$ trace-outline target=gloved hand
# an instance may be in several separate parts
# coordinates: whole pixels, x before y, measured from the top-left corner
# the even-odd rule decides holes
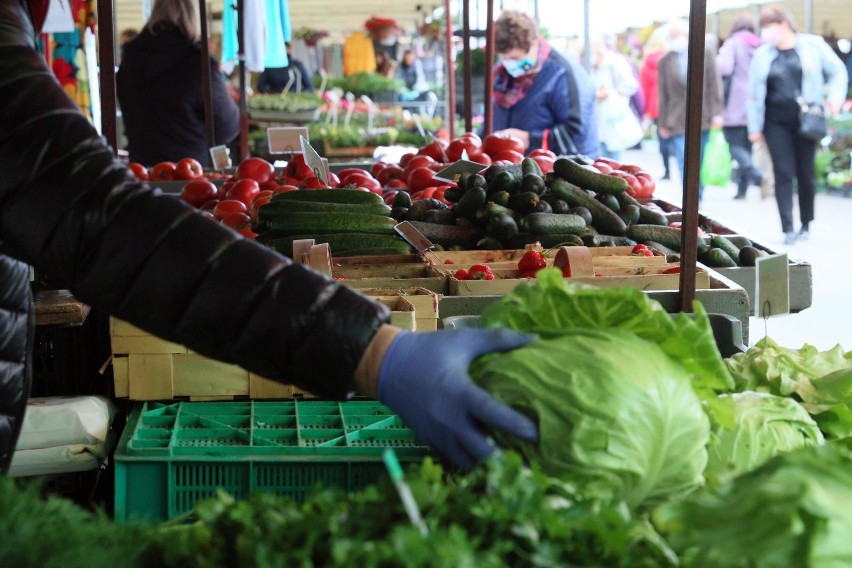
[[[531,442],[538,440],[537,428],[533,422],[496,399],[472,382],[468,374],[468,366],[478,356],[495,351],[508,351],[530,342],[536,336],[503,329],[458,329],[421,333],[402,332],[394,339],[387,351],[379,369],[378,398],[398,414],[420,440],[436,448],[462,468],[471,469],[476,462],[497,450],[486,438],[485,427],[497,428]]]

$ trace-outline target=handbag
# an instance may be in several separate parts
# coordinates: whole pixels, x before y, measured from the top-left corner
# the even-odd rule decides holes
[[[601,114],[601,127],[598,138],[606,145],[608,151],[617,151],[631,148],[640,142],[644,136],[644,132],[640,123],[630,107],[628,98],[620,95],[614,95],[600,101],[598,110]]]
[[[815,103],[811,104],[805,103],[802,97],[797,97],[797,102],[800,108],[799,123],[799,134],[806,138],[815,141],[820,141],[827,133],[827,120],[824,107],[821,103]]]

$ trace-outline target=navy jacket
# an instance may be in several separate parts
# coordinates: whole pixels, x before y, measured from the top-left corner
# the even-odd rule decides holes
[[[176,161],[190,156],[205,165],[210,165],[209,147],[206,139],[201,66],[201,48],[175,29],[161,31],[155,35],[146,28],[135,38],[124,45],[121,65],[116,78],[117,92],[127,136],[130,161],[150,166],[162,161]],[[229,96],[217,64],[211,59],[214,131],[216,145],[227,144],[239,134],[239,109]]]
[[[598,139],[595,112],[595,87],[588,73],[579,63],[565,58],[555,50],[551,50],[548,57],[524,98],[509,110],[494,103],[493,126],[494,131],[510,128],[516,128],[530,132],[530,150],[542,147],[543,132],[560,124],[564,126],[580,153],[593,157],[600,156],[600,145]],[[560,153],[552,132],[548,140],[550,149]]]
[[[388,308],[208,219],[184,203],[135,180],[63,90],[35,47],[36,36],[25,0],[0,0],[0,155],[0,332],[0,475],[7,469],[20,427],[29,384],[28,366],[32,332],[28,263],[86,303],[207,356],[236,364],[270,379],[296,384],[323,397],[344,398],[355,390],[351,379],[366,347],[381,324],[390,320]]]

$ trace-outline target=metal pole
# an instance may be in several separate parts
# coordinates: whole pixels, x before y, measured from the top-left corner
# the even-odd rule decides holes
[[[117,154],[118,146],[116,76],[115,38],[114,33],[114,0],[102,0],[97,3],[97,16],[98,56],[101,108],[101,132],[113,150]]]
[[[240,161],[249,158],[248,132],[247,91],[247,74],[245,58],[245,25],[244,4],[243,0],[235,0],[236,4],[238,26],[237,30],[238,52],[239,101],[240,119],[239,153]]]
[[[211,71],[209,47],[208,30],[207,9],[206,0],[198,0],[199,14],[201,26],[201,68],[203,101],[205,121],[205,130],[208,148],[215,146],[215,126],[213,112]]]
[[[813,0],[805,0],[804,4],[805,16],[805,28],[807,33],[814,33],[814,29],[813,12],[814,11]]]
[[[453,53],[453,31],[451,7],[451,0],[445,0],[445,23],[446,59],[447,77],[446,81],[447,91],[447,127],[450,140],[455,137],[456,88],[455,77],[455,69]]]
[[[591,68],[591,55],[589,47],[591,39],[590,24],[590,10],[591,0],[584,0],[583,19],[584,28],[583,29],[583,35],[584,46],[582,60],[583,58],[583,65],[587,70]]]
[[[495,48],[494,41],[495,32],[494,19],[494,0],[486,0],[487,4],[487,11],[486,34],[485,57],[486,64],[485,71],[484,100],[484,115],[483,136],[491,134],[493,129],[492,87],[493,81],[493,65]]]
[[[464,73],[463,77],[464,99],[464,110],[465,132],[472,132],[472,94],[471,96],[472,84],[471,53],[470,44],[470,0],[463,0],[463,55]]]
[[[697,238],[701,157],[702,106],[703,102],[706,17],[706,0],[691,0],[689,20],[689,33],[687,83],[685,158],[682,214],[680,295],[682,312],[691,312],[695,296],[697,249]]]

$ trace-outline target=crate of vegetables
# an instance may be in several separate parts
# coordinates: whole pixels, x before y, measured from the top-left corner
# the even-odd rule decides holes
[[[384,302],[393,302],[400,297],[412,305],[414,310],[414,330],[419,331],[433,331],[437,329],[439,316],[439,306],[443,295],[421,287],[399,288],[361,288],[360,292]]]
[[[391,447],[402,461],[420,461],[429,451],[416,441],[412,432],[387,406],[375,401],[326,402],[297,400],[282,402],[267,401],[143,403],[136,406],[130,416],[115,453],[115,520],[122,523],[136,519],[153,521],[171,519],[190,511],[196,503],[223,490],[237,498],[243,498],[254,492],[267,492],[287,496],[301,503],[314,485],[337,486],[354,491],[376,482],[384,473],[382,451]]]

